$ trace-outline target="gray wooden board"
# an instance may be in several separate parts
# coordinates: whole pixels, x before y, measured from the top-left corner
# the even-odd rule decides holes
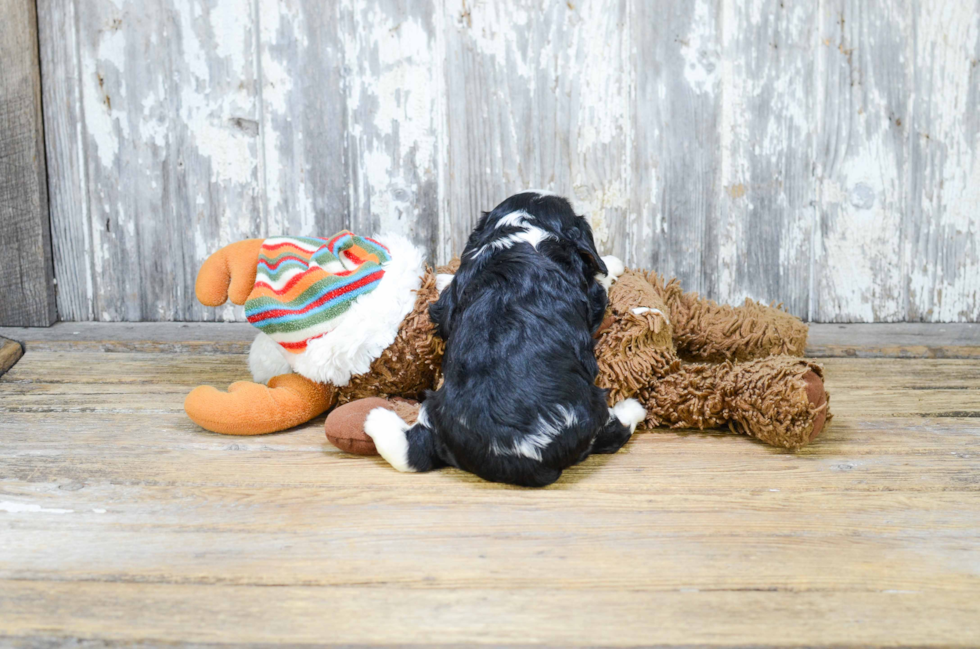
[[[201,308],[193,298],[194,273],[210,252],[236,239],[278,233],[327,235],[341,228],[406,235],[437,262],[459,252],[479,214],[516,190],[539,187],[567,195],[592,222],[602,251],[681,279],[685,287],[729,303],[748,297],[781,303],[806,320],[829,322],[980,320],[980,110],[980,0],[891,0],[877,4],[840,0],[801,3],[731,0],[546,2],[438,0],[318,3],[311,0],[254,0],[245,8],[233,0],[136,2],[132,0],[39,0],[41,47],[59,310],[69,320],[241,320],[238,310]]]
[[[156,351],[225,354],[242,354],[247,352],[256,332],[248,323],[71,323],[61,322],[49,328],[22,328],[0,327],[0,336],[23,341],[29,351],[68,351],[73,350],[127,352],[149,352]],[[980,358],[980,324],[884,323],[880,324],[811,324],[807,355],[817,358],[832,357]]]
[[[36,14],[33,0],[5,0],[0,6],[0,147],[0,252],[4,261],[0,279],[0,324],[11,326],[47,326],[57,319],[48,210]]]

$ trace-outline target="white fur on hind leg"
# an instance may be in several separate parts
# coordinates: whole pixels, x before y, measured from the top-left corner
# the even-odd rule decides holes
[[[645,419],[646,413],[642,405],[635,399],[630,398],[619,402],[611,408],[611,414],[617,418],[623,425],[629,426],[631,435],[635,430],[637,425]]]
[[[414,470],[408,463],[408,441],[405,433],[409,429],[409,425],[393,412],[385,408],[374,408],[368,415],[364,424],[364,431],[373,441],[379,453],[392,467],[402,472],[413,472]]]
[[[283,354],[282,348],[268,335],[260,332],[254,340],[250,348],[248,359],[248,365],[255,383],[267,384],[270,379],[276,376],[292,373],[292,369]]]

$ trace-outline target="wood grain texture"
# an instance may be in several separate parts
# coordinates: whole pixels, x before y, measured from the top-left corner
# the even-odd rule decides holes
[[[813,179],[815,103],[813,86],[819,3],[787,3],[782,0],[748,3],[737,0],[724,0],[721,4],[720,49],[715,71],[720,113],[717,125],[720,149],[714,155],[716,216],[707,214],[703,260],[704,292],[710,295],[748,296],[765,301],[782,301],[788,310],[809,320],[809,295],[811,280],[815,190]]]
[[[4,269],[0,276],[0,326],[48,326],[57,319],[47,192],[36,10],[33,0],[9,0],[0,5],[0,94],[0,251],[4,259]]]
[[[633,122],[634,178],[630,248],[626,260],[679,278],[687,290],[704,291],[707,247],[706,230],[718,211],[717,158],[720,147],[719,121],[720,117],[720,0],[698,0],[687,3],[661,2],[634,2],[632,24],[635,47],[636,100]]]
[[[47,328],[0,327],[0,336],[22,341],[33,351],[52,351],[159,352],[213,354],[246,354],[257,331],[248,323],[110,323],[62,322]],[[980,324],[956,323],[938,325],[926,323],[880,323],[876,324],[810,324],[806,356],[818,358],[837,357],[868,358],[934,358],[967,359],[980,357]]]
[[[264,220],[267,234],[329,234],[349,226],[348,150],[347,105],[344,77],[344,54],[339,12],[335,4],[304,0],[253,0],[256,23],[255,38],[260,57],[256,59],[256,76],[261,82],[260,105],[261,123],[250,124],[260,138]]]
[[[908,165],[908,98],[914,88],[907,49],[912,43],[907,1],[893,0],[879,11],[872,11],[864,3],[834,0],[821,6],[818,44],[819,124],[815,170],[819,192],[818,211],[820,228],[813,300],[814,319],[832,321],[898,321],[908,316],[903,297],[903,216],[907,209],[907,184],[913,171]]]
[[[481,214],[512,193],[532,188],[549,190],[569,197],[580,211],[589,216],[600,248],[622,255],[626,249],[623,226],[629,214],[631,171],[629,151],[632,73],[629,4],[624,0],[602,0],[588,3],[536,2],[476,3],[454,0],[445,3],[447,144],[449,172],[447,180],[448,212],[440,253],[444,259],[461,252],[473,226]]]
[[[827,359],[824,364],[836,419],[819,439],[795,454],[721,431],[643,431],[618,455],[591,458],[544,491],[489,484],[454,469],[419,475],[398,474],[380,459],[347,456],[324,441],[321,418],[284,434],[241,439],[205,433],[182,414],[182,399],[194,384],[225,385],[248,374],[244,356],[235,354],[94,352],[81,350],[30,351],[0,382],[0,642],[11,646],[206,643],[301,643],[374,645],[452,643],[632,646],[972,646],[978,641],[980,473],[980,369],[975,360]],[[236,325],[146,325],[92,325],[79,336],[120,330],[162,345],[194,342],[203,328],[237,329]],[[930,335],[899,326],[926,346],[977,344],[975,327]]]
[[[944,1],[912,3],[908,20],[914,27],[912,43],[907,49],[916,84],[908,133],[911,172],[908,177],[908,208],[903,217],[906,290],[909,319],[941,321],[980,321],[980,243],[980,115],[975,107],[980,103],[980,1]]]
[[[850,0],[812,2],[694,0],[686,3],[626,0],[473,2],[456,0],[310,2],[162,0],[143,12],[134,1],[101,0],[81,11],[77,0],[39,0],[52,198],[52,222],[61,314],[71,320],[241,320],[240,309],[204,309],[193,301],[193,274],[209,252],[236,238],[277,233],[326,235],[342,227],[405,234],[439,263],[461,250],[476,218],[512,192],[537,187],[566,195],[590,218],[602,251],[681,279],[685,287],[729,303],[751,298],[780,302],[798,316],[820,322],[977,321],[980,317],[980,194],[980,121],[974,108],[980,95],[980,1],[891,0],[874,5]]]

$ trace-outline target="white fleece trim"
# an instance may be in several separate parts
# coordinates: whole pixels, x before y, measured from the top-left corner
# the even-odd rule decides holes
[[[332,384],[339,387],[347,385],[352,376],[368,372],[371,365],[395,339],[402,321],[413,308],[425,269],[421,251],[401,235],[375,238],[391,252],[392,260],[383,266],[385,273],[374,290],[358,298],[347,311],[336,319],[335,326],[330,332],[310,341],[305,350],[298,354],[286,352],[285,356],[295,372],[316,382]]]
[[[270,379],[279,375],[293,373],[289,363],[285,357],[286,353],[281,346],[265,333],[259,332],[251,345],[248,357],[248,363],[254,382],[263,384],[267,384]]]

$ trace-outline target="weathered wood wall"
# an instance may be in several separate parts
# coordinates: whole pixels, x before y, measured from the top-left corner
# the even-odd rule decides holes
[[[980,320],[980,0],[812,0],[592,0],[562,1],[386,0],[375,2],[300,0],[39,0],[53,231],[61,316],[81,320],[199,320],[236,318],[235,310],[202,309],[192,298],[195,269],[211,250],[238,238],[283,232],[327,234],[344,227],[366,232],[400,230],[440,261],[459,251],[477,215],[513,191],[537,186],[568,194],[592,220],[601,246],[633,263],[679,276],[686,286],[727,302],[752,297],[782,301],[793,313],[817,321]]]
[[[57,319],[48,210],[37,28],[34,0],[1,0],[0,5],[0,255],[3,259],[3,269],[0,273],[0,326],[48,326]]]

